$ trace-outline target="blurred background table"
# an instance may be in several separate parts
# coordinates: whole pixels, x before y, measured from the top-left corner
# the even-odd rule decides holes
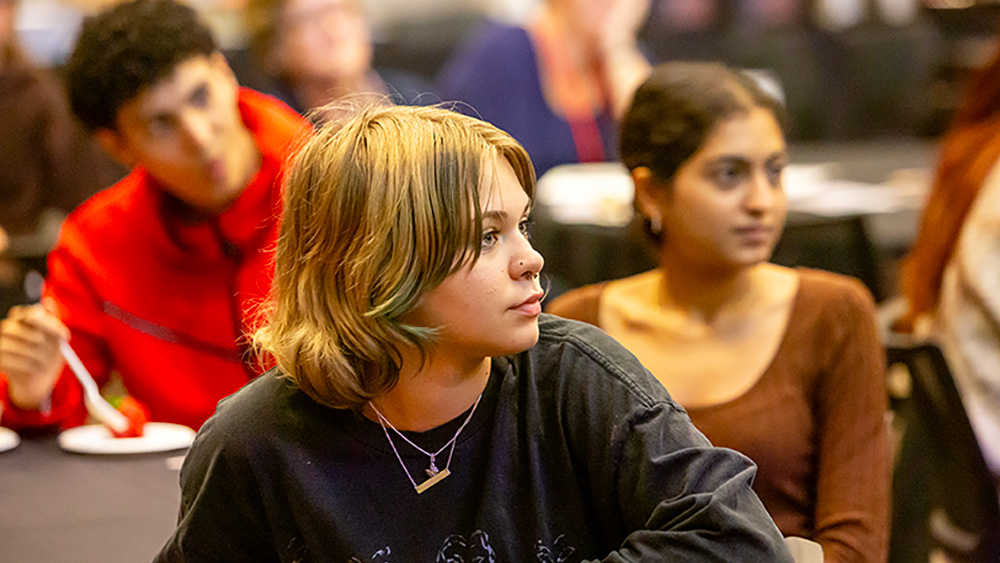
[[[824,178],[791,177],[792,170],[786,176],[786,189],[789,195],[789,213],[784,233],[771,260],[781,265],[824,269],[860,278],[880,302],[895,293],[898,263],[914,238],[935,158],[935,144],[919,138],[893,138],[859,142],[795,144],[789,147],[791,162],[799,173],[821,170]],[[640,236],[624,222],[621,207],[631,200],[630,179],[613,169],[615,165],[602,164],[590,169],[585,165],[563,170],[556,187],[551,177],[540,179],[538,204],[535,212],[534,244],[547,260],[542,276],[549,281],[549,299],[582,285],[629,276],[655,267],[656,259]],[[588,219],[585,212],[566,211],[573,201],[589,198],[595,190],[602,193],[595,197],[615,202],[604,218]],[[564,192],[553,197],[553,189]]]
[[[174,529],[180,500],[178,471],[169,467],[184,450],[156,454],[92,456],[68,453],[61,450],[54,437],[23,439],[17,448],[0,454],[0,559],[5,563],[133,563],[152,560]]]

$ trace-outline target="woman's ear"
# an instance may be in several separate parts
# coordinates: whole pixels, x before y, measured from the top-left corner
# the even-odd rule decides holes
[[[634,168],[630,172],[634,187],[634,198],[637,210],[653,222],[658,222],[662,213],[661,208],[662,199],[665,192],[661,183],[657,181],[648,167],[642,166]]]

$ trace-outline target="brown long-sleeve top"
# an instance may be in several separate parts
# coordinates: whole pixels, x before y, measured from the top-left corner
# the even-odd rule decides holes
[[[799,269],[800,282],[783,339],[767,370],[748,392],[733,400],[717,405],[687,409],[693,422],[715,445],[739,450],[758,464],[758,475],[753,487],[784,535],[811,538],[823,546],[825,562],[885,562],[887,555],[890,488],[889,453],[885,420],[884,353],[878,336],[873,298],[859,281],[826,272]],[[556,299],[547,308],[548,312],[600,326],[600,299],[608,283],[577,289]]]

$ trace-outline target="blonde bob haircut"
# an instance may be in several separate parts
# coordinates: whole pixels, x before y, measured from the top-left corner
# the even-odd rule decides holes
[[[275,275],[270,302],[264,310],[264,326],[253,335],[256,348],[272,356],[283,374],[317,402],[336,408],[359,409],[365,402],[391,389],[398,380],[400,364],[399,345],[415,345],[425,358],[434,340],[435,328],[409,325],[400,320],[420,303],[422,297],[451,274],[478,260],[481,242],[483,186],[491,186],[484,164],[500,156],[508,161],[529,198],[534,199],[535,174],[527,153],[512,137],[488,123],[438,107],[395,107],[360,108],[343,124],[323,126],[293,159],[285,181],[285,206],[275,259]]]

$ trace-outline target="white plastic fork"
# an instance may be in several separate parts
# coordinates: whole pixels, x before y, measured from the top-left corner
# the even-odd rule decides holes
[[[84,401],[87,411],[99,421],[109,427],[116,433],[125,433],[129,425],[128,419],[103,398],[95,381],[66,339],[60,337],[59,348],[64,358],[84,390]],[[25,275],[24,284],[25,293],[33,302],[41,299],[44,282],[44,278],[37,271],[31,270]]]
[[[65,339],[60,339],[59,346],[61,352],[77,379],[84,388],[84,400],[87,411],[99,421],[111,428],[116,433],[121,434],[127,431],[129,424],[127,418],[111,405],[100,393],[95,381],[75,352]]]

